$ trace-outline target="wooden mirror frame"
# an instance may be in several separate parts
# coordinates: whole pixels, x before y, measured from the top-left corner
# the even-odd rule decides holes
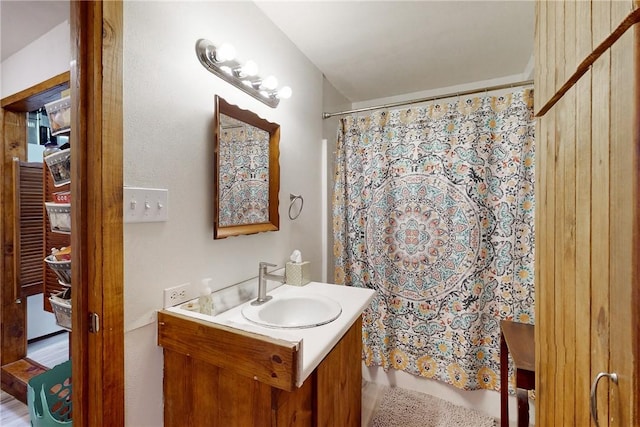
[[[231,236],[253,234],[262,232],[279,230],[279,198],[280,180],[279,157],[280,125],[267,121],[251,111],[242,109],[235,105],[229,103],[216,94],[215,99],[215,111],[214,126],[215,130],[214,141],[214,166],[215,172],[214,195],[214,239],[221,239]],[[220,192],[219,183],[220,140],[220,113],[268,132],[269,136],[269,217],[267,222],[251,224],[246,224],[227,226],[219,226],[219,217]]]

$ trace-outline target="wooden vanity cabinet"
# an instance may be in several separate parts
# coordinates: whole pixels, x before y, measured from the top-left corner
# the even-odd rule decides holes
[[[299,388],[295,387],[299,347],[296,343],[273,339],[161,310],[158,316],[158,344],[164,348],[164,426],[202,425],[231,427],[322,426],[361,427],[361,351],[362,335],[361,318],[357,320]]]

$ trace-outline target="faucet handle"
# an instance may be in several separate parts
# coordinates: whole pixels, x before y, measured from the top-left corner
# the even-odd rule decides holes
[[[259,262],[259,267],[260,269],[268,267],[275,267],[278,265],[266,262]]]

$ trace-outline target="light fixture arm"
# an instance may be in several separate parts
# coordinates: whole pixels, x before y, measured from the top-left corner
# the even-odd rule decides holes
[[[255,88],[253,83],[257,78],[250,78],[251,85],[244,84],[242,79],[233,72],[229,74],[220,69],[221,65],[227,65],[233,70],[241,66],[235,61],[216,62],[216,47],[211,41],[204,39],[199,39],[196,43],[196,53],[199,60],[206,69],[218,77],[224,80],[246,93],[257,99],[270,107],[275,108],[279,105],[280,100],[275,94],[278,92],[269,92],[268,96],[264,96],[259,89]]]

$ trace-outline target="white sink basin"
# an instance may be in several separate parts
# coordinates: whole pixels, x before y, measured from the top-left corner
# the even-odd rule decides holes
[[[242,309],[242,314],[247,320],[260,325],[275,328],[308,328],[330,323],[341,315],[342,309],[339,303],[331,299],[317,294],[289,295],[276,295],[270,300],[261,305],[255,306],[247,303]]]

